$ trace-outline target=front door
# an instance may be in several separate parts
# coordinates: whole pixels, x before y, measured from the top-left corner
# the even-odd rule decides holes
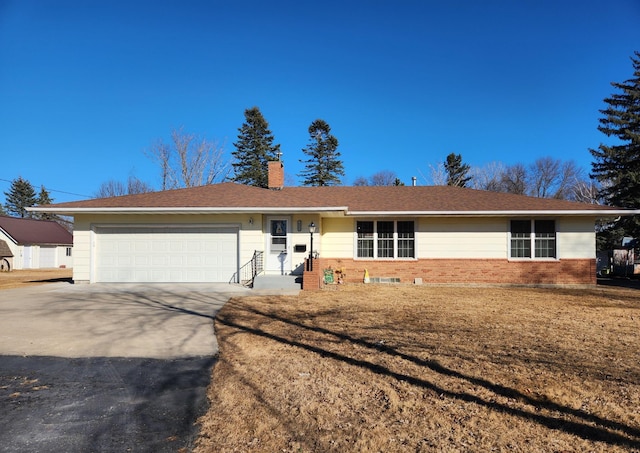
[[[291,273],[291,257],[289,240],[290,224],[290,219],[285,217],[269,217],[267,226],[269,229],[267,236],[267,242],[266,273],[282,275],[286,275]]]

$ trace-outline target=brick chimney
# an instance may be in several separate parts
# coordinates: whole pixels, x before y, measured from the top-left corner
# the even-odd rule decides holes
[[[268,185],[269,189],[281,190],[284,186],[284,170],[283,166],[282,161],[268,161]]]

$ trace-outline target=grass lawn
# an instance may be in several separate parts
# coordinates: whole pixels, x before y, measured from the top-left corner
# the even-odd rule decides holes
[[[201,432],[196,452],[252,451],[279,452],[510,451],[535,452],[640,451],[640,291],[620,288],[558,289],[360,285],[342,285],[333,291],[303,292],[297,297],[252,297],[232,299],[217,316],[215,325],[220,351],[209,392],[211,407],[200,420]]]
[[[34,269],[14,270],[10,272],[0,272],[0,290],[7,289],[18,288],[28,286],[39,285],[53,282],[64,281],[71,281],[73,270],[70,268],[57,268],[55,269]]]

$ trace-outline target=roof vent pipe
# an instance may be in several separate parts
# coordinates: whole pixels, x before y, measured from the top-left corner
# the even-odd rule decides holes
[[[413,176],[412,177],[412,186],[414,186],[414,188],[417,184],[417,177]]]

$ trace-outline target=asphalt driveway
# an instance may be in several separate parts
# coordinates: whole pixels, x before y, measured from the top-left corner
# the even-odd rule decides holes
[[[213,327],[214,315],[232,295],[249,294],[247,289],[229,285],[72,285],[65,282],[47,285],[0,291],[0,409],[0,443],[3,452],[121,452],[125,451],[148,452],[190,451],[197,434],[196,420],[207,408],[206,393],[217,348]]]

